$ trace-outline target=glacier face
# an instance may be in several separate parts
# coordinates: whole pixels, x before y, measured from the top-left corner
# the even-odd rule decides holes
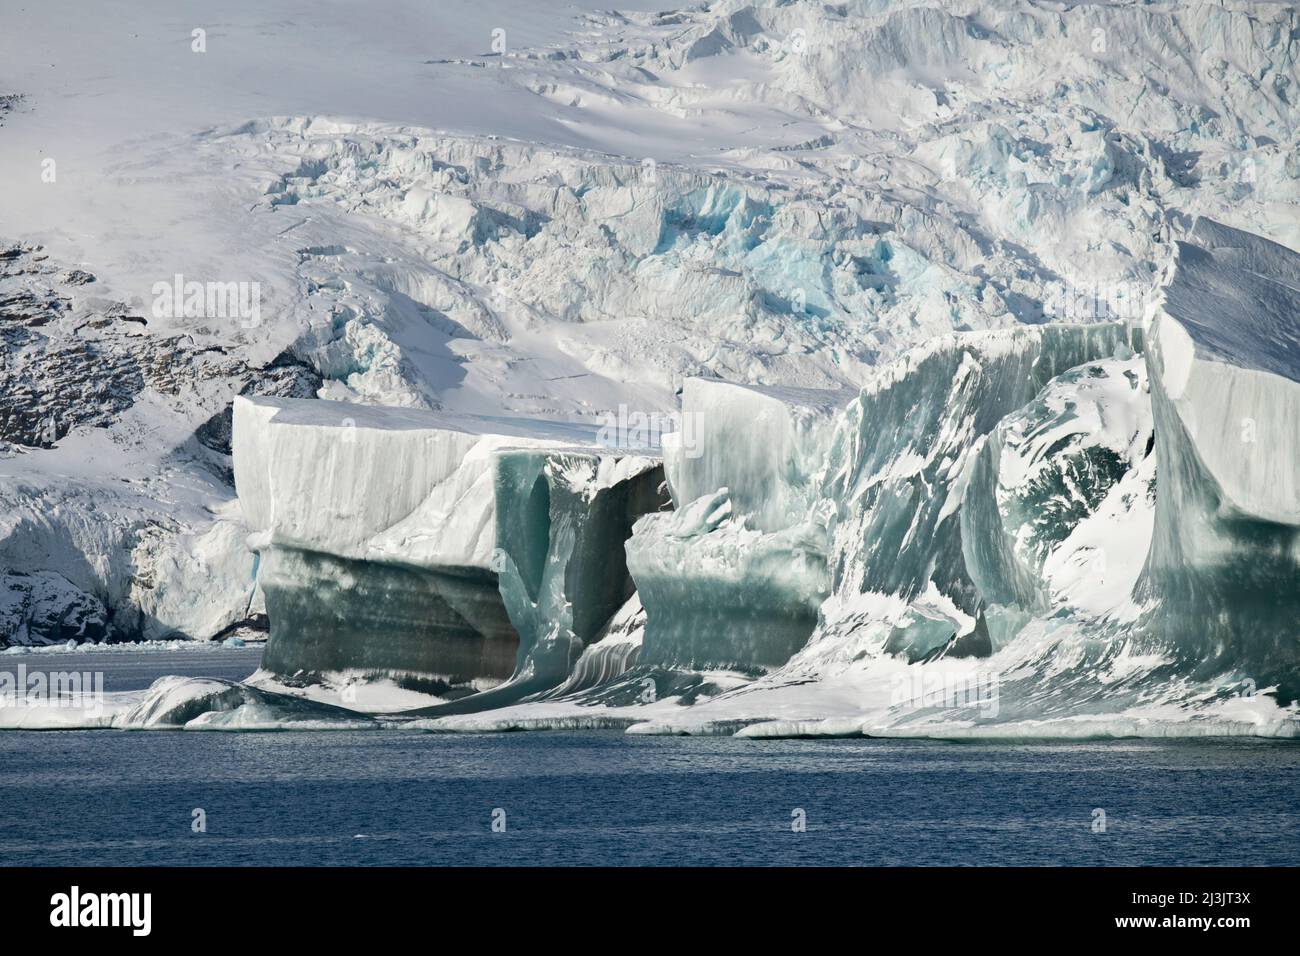
[[[1296,328],[1297,254],[1247,233],[1202,220],[1180,242],[1144,324],[1051,325],[946,335],[877,368],[856,395],[688,381],[680,422],[664,454],[575,442],[581,427],[373,407],[345,425],[339,403],[258,398],[235,404],[235,468],[273,630],[266,658],[277,679],[252,686],[165,681],[111,723],[194,727],[390,726],[442,731],[554,727],[623,727],[634,733],[737,733],[752,737],[831,734],[1004,738],[1253,734],[1296,737],[1296,646],[1289,633],[1296,525],[1277,486],[1277,456],[1290,453],[1283,427],[1298,379],[1283,373]],[[395,678],[440,702],[368,719],[334,692],[359,680]],[[474,573],[477,591],[455,596],[445,579]],[[449,483],[457,512],[484,519],[446,522]],[[397,489],[407,472],[426,476],[420,490]],[[411,560],[401,561],[392,528],[402,527]],[[1273,442],[1251,460],[1255,435]],[[686,421],[715,415],[688,437]]]
[[[725,487],[682,504],[676,513],[643,518],[628,544],[629,562],[647,613],[638,666],[607,685],[465,721],[438,721],[442,729],[559,726],[600,713],[636,732],[740,733],[756,736],[856,733],[964,737],[1253,734],[1295,735],[1297,649],[1288,624],[1295,587],[1294,522],[1283,509],[1289,439],[1280,432],[1296,383],[1285,359],[1296,335],[1296,252],[1204,219],[1182,240],[1144,325],[1051,326],[956,335],[930,343],[879,369],[836,418],[828,440],[780,485],[760,466],[738,508]],[[769,468],[788,460],[774,432],[769,395],[734,388],[749,416],[727,409],[726,386],[710,385],[685,394],[708,395],[731,432],[715,428],[694,473],[728,481],[728,448],[761,446],[770,452]],[[670,691],[669,699],[640,700],[611,692],[658,666],[678,671],[751,668],[743,688],[688,695]],[[782,647],[791,613],[771,603],[801,587],[804,563],[772,543],[793,530],[816,531],[823,581],[805,592],[817,613],[803,618],[805,635]],[[805,489],[800,505],[771,531],[769,506],[791,501],[791,487]],[[747,628],[729,628],[736,607],[756,610]],[[1252,437],[1270,436],[1255,460]]]
[[[298,269],[317,311],[330,311],[331,324],[316,322],[302,345],[355,395],[401,405],[435,400],[465,410],[504,401],[513,413],[582,412],[581,398],[515,370],[509,387],[488,357],[532,355],[541,318],[566,360],[565,374],[586,373],[582,399],[621,393],[658,408],[691,375],[801,387],[857,386],[869,366],[937,334],[1039,321],[1140,317],[1106,286],[1130,285],[1134,300],[1151,292],[1172,231],[1192,214],[1209,213],[1279,238],[1296,238],[1289,206],[1296,198],[1293,13],[1282,7],[1099,4],[1048,11],[1017,4],[757,3],[730,0],[670,14],[605,14],[559,50],[514,52],[445,65],[486,71],[588,134],[580,142],[608,140],[611,114],[629,130],[622,143],[604,150],[311,116],[246,124],[213,138],[204,148],[229,150],[268,183],[262,202],[268,212],[309,211],[324,224]],[[418,362],[411,317],[431,312],[440,342],[464,361],[464,377],[450,389]],[[641,131],[673,124],[709,150],[677,147]]]

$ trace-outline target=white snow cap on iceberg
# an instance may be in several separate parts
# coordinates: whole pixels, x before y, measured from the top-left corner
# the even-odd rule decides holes
[[[490,567],[495,540],[493,454],[507,448],[597,448],[596,429],[588,425],[464,415],[326,401],[240,397],[235,402],[233,449],[235,480],[256,547],[295,547],[348,558],[427,567]]]
[[[1295,427],[1300,412],[1300,255],[1274,242],[1200,218],[1187,241],[1178,242],[1174,262],[1149,321],[1157,381],[1203,465],[1221,490],[1223,510],[1286,524],[1300,524],[1300,474],[1294,464],[1300,457],[1300,438]]]
[[[762,530],[779,530],[801,519],[816,495],[813,478],[823,462],[837,416],[857,394],[852,388],[834,390],[742,384],[708,379],[687,379],[683,387],[680,431],[662,436],[665,472],[676,505],[680,507],[726,487],[735,512],[748,515],[752,526]]]

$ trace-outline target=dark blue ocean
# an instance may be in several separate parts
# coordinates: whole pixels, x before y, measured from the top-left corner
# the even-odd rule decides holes
[[[184,732],[54,731],[0,734],[0,865],[470,864],[475,865],[594,864],[702,865],[706,864],[993,865],[1001,864],[1278,865],[1300,860],[1300,745],[1266,741],[1135,742],[1005,745],[870,740],[752,741],[724,738],[644,738],[609,732],[443,735],[391,732],[225,734]],[[164,655],[119,655],[108,665],[110,690],[146,685],[162,672],[244,676],[256,665],[256,649]],[[207,832],[192,831],[195,808],[205,811]],[[1097,809],[1105,810],[1105,832],[1093,832]],[[807,829],[794,832],[800,810]]]

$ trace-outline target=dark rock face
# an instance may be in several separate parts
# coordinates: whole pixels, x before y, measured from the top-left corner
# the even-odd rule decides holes
[[[17,108],[23,100],[23,94],[0,94],[0,122],[2,121],[5,114],[13,109]]]
[[[246,376],[248,382],[240,389],[239,394],[287,398],[314,398],[324,379],[311,367],[284,351],[265,368],[249,371]],[[223,455],[230,455],[233,417],[233,402],[214,415],[196,431],[196,439],[206,447]]]
[[[82,270],[60,270],[35,246],[15,245],[0,248],[0,415],[0,441],[32,448],[51,448],[77,426],[108,427],[149,387],[175,395],[187,377],[199,371],[199,354],[179,337],[159,338],[143,333],[144,318],[130,315],[122,303],[106,303],[83,295],[80,289],[94,282],[94,276]],[[223,371],[217,366],[208,373]]]
[[[323,380],[313,368],[284,351],[265,367],[254,367],[216,347],[199,348],[185,335],[155,336],[147,332],[148,318],[133,314],[126,304],[96,299],[84,293],[97,279],[84,269],[61,269],[50,262],[38,246],[16,244],[0,247],[0,443],[31,448],[52,448],[76,426],[108,427],[148,389],[170,396],[184,394],[196,381],[229,379],[232,393],[292,397],[314,397]],[[230,454],[231,405],[227,404],[196,431],[196,438],[204,446],[225,456]]]
[[[30,447],[51,447],[76,424],[104,425],[130,404],[144,383],[137,367],[95,342],[63,337],[63,327],[71,312],[71,298],[60,293],[53,269],[37,246],[11,245],[0,249],[0,397],[0,441]]]
[[[20,572],[0,573],[0,634],[7,635],[8,642],[22,644],[50,644],[75,639],[82,642],[103,640],[108,636],[110,614],[98,598],[73,585],[57,573],[45,571],[28,574]]]

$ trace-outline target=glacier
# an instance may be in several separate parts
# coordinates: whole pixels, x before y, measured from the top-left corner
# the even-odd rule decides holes
[[[313,400],[248,397],[234,403],[234,472],[271,628],[262,671],[245,684],[170,678],[85,720],[88,726],[241,730],[395,728],[440,732],[609,727],[636,733],[737,734],[748,737],[847,735],[997,739],[1244,735],[1299,736],[1296,646],[1289,633],[1298,533],[1287,421],[1297,395],[1300,253],[1204,218],[1180,238],[1144,320],[955,333],[931,341],[876,369],[857,392],[686,381],[678,423],[659,448],[610,446],[589,424],[514,420]],[[356,688],[372,685],[425,695],[412,706],[360,704]]]
[[[964,333],[934,341],[883,367],[834,418],[834,428],[801,469],[790,469],[772,422],[770,397],[749,390],[748,415],[728,411],[725,386],[699,387],[717,413],[719,471],[710,471],[708,444],[694,473],[713,476],[692,490],[735,478],[719,466],[762,447],[784,483],[758,468],[747,491],[732,497],[723,486],[670,513],[643,518],[627,547],[647,615],[640,665],[614,681],[625,683],[652,662],[697,671],[751,669],[741,686],[708,695],[645,700],[586,691],[469,720],[434,721],[441,730],[570,725],[597,715],[637,733],[740,733],[747,736],[842,734],[1000,737],[1257,734],[1296,735],[1295,653],[1285,620],[1296,581],[1291,555],[1295,519],[1286,510],[1289,439],[1280,434],[1294,387],[1296,253],[1247,233],[1201,219],[1178,244],[1155,303],[1143,322]],[[716,615],[731,603],[718,581],[728,574],[757,593],[767,627],[749,621],[750,644],[779,640],[782,619],[760,603],[799,583],[803,564],[788,550],[777,574],[760,564],[776,525],[819,530],[825,580],[806,636],[791,653],[740,660]],[[692,652],[656,657],[650,653],[657,627],[686,634]],[[695,588],[718,596],[701,614],[679,596]],[[799,507],[787,508],[792,488],[806,489]],[[1269,442],[1253,464],[1254,438]],[[1193,373],[1204,383],[1187,391]]]
[[[1286,426],[1294,379],[1294,252],[1300,246],[1296,13],[1289,5],[1240,0],[1035,6],[1004,0],[720,1],[662,12],[570,10],[513,14],[507,46],[484,55],[496,8],[445,14],[384,0],[417,30],[317,17],[271,42],[246,9],[228,13],[230,69],[196,86],[166,82],[180,55],[153,27],[138,29],[138,70],[109,65],[94,37],[117,22],[103,10],[57,25],[20,10],[2,37],[0,175],[26,183],[33,155],[59,157],[59,186],[6,193],[0,271],[0,644],[271,637],[258,692],[329,701],[408,715],[432,729],[574,722],[692,732],[1030,733],[1079,727],[1286,729],[1297,683],[1285,629],[1294,591],[1295,457]],[[172,314],[150,305],[153,284],[176,276],[260,284],[260,320]],[[252,90],[240,77],[343,43],[355,66]],[[621,410],[681,424],[656,448],[605,447],[595,432]],[[914,707],[938,691],[997,690],[997,707]],[[54,72],[38,52],[56,45],[82,51]],[[129,140],[112,116],[137,115]]]

